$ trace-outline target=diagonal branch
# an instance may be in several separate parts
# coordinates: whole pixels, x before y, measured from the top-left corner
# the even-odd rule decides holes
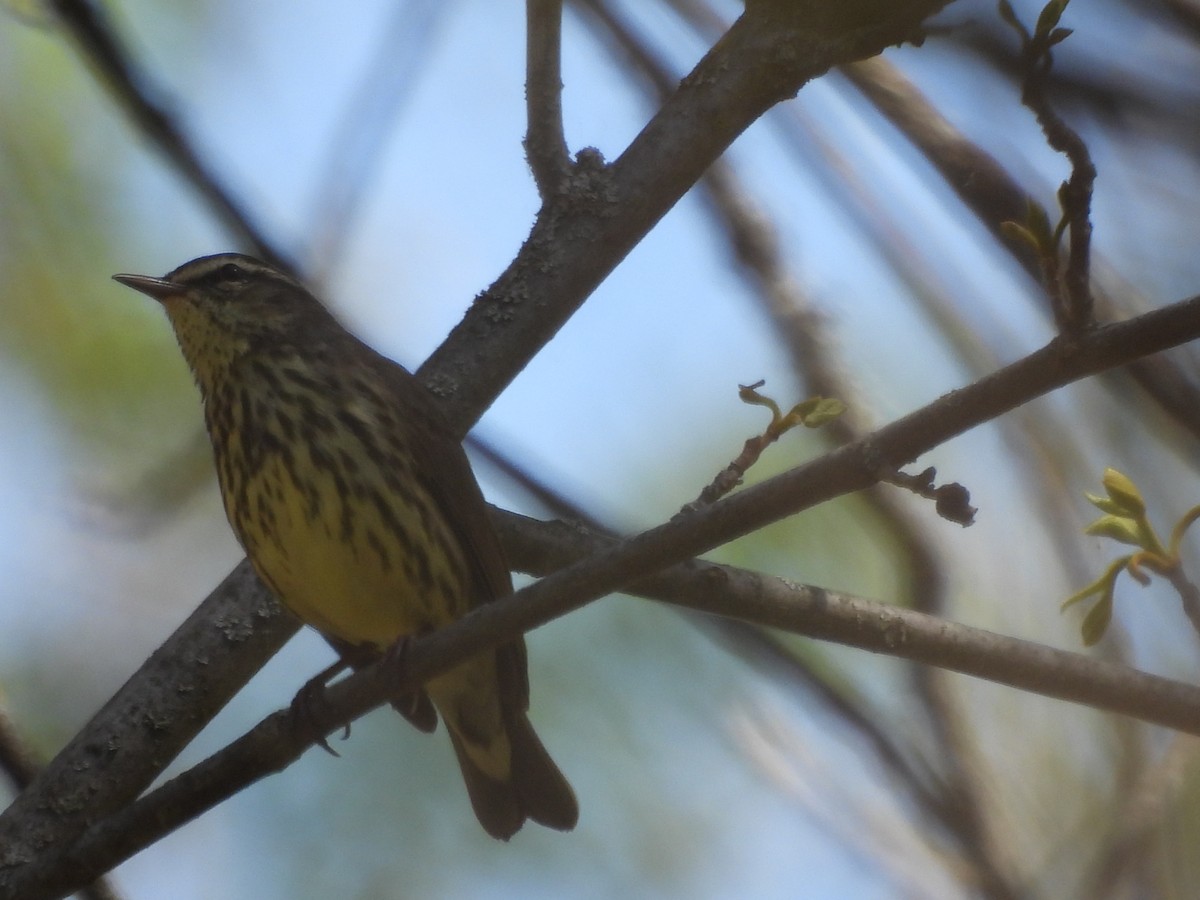
[[[702,59],[620,157],[609,165],[600,164],[598,154],[589,154],[576,163],[570,196],[544,211],[512,264],[476,301],[465,318],[420,369],[421,378],[440,398],[453,427],[464,433],[543,345],[550,340],[599,284],[748,126],[775,104],[794,95],[804,84],[836,65],[875,54],[890,44],[907,39],[918,22],[946,4],[944,0],[906,0],[892,3],[889,14],[856,26],[831,29],[788,11],[746,12]]]
[[[40,773],[0,816],[0,864],[10,864],[32,858],[41,848],[67,840],[91,822],[125,805],[140,793],[274,653],[298,630],[299,623],[281,609],[260,584],[244,560]]]

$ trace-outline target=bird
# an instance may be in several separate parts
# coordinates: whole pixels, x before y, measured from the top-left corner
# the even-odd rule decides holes
[[[118,273],[113,279],[156,300],[163,306],[199,390],[226,516],[259,577],[285,608],[325,637],[349,664],[358,668],[417,635],[449,624],[479,605],[512,592],[511,574],[464,450],[447,425],[432,394],[412,374],[350,333],[298,279],[260,260],[235,252],[192,259],[162,277]],[[488,835],[507,841],[528,820],[565,832],[577,825],[578,805],[572,789],[528,720],[529,690],[525,645],[517,638],[434,677],[398,707],[421,730],[434,730],[439,713],[446,726],[476,816]]]

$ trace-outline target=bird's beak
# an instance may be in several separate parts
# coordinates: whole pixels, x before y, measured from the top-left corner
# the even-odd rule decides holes
[[[174,295],[178,295],[184,292],[184,286],[165,279],[133,274],[117,274],[111,277],[116,281],[161,302]]]

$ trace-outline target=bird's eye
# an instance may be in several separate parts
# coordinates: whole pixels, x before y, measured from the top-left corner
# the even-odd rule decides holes
[[[218,281],[223,282],[240,282],[245,280],[245,273],[239,266],[233,263],[229,263],[222,266],[218,271]]]

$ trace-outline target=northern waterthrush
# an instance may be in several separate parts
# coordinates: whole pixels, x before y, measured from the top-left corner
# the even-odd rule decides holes
[[[194,259],[161,278],[121,274],[114,278],[162,303],[200,389],[226,515],[259,576],[284,605],[358,664],[410,635],[447,624],[482,603],[511,592],[510,573],[464,451],[445,426],[432,397],[412,375],[347,332],[301,283],[260,261],[235,253]],[[477,656],[429,682],[407,715],[428,730],[436,724],[428,699],[446,723],[476,815],[489,834],[507,840],[528,818],[555,829],[571,829],[579,816],[574,794],[527,721],[529,692],[523,640]]]

